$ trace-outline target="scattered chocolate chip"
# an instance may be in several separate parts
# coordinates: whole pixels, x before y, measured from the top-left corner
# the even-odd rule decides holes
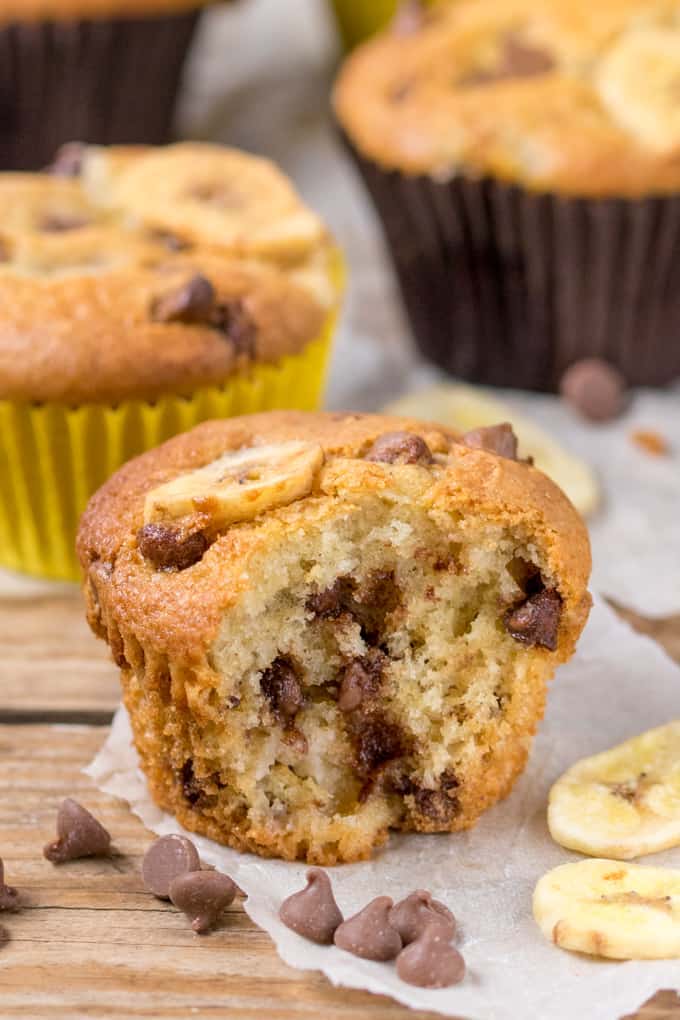
[[[4,865],[2,859],[0,859],[0,911],[15,912],[21,908],[21,899],[17,889],[5,884],[4,877]]]
[[[210,325],[212,316],[215,310],[216,296],[215,290],[211,282],[200,274],[196,274],[183,284],[154,299],[151,305],[151,317],[155,322],[172,323],[199,324]]]
[[[220,304],[216,309],[211,319],[211,325],[225,336],[233,344],[236,354],[254,359],[256,352],[257,326],[242,300],[235,300],[228,303]]]
[[[173,881],[180,876],[200,870],[200,859],[194,844],[186,837],[176,834],[172,834],[158,838],[147,851],[142,863],[142,878],[147,889],[160,899],[168,899],[170,895],[170,887]]]
[[[202,530],[186,533],[180,529],[174,529],[164,525],[151,523],[143,526],[137,533],[137,542],[141,553],[152,565],[155,569],[168,571],[173,570],[181,571],[189,568],[198,562],[209,547],[210,543]]]
[[[224,911],[232,902],[236,894],[236,886],[229,877],[216,871],[192,871],[176,876],[169,885],[169,897],[173,904],[189,918],[193,930],[197,933],[202,934],[215,927]]]
[[[657,432],[652,430],[636,430],[632,432],[630,437],[633,443],[645,452],[655,457],[670,456],[671,449],[668,441],[664,436]]]
[[[377,438],[365,455],[364,459],[368,461],[395,464],[415,464],[428,465],[433,463],[432,454],[427,444],[420,436],[404,431],[387,432]]]
[[[304,698],[298,677],[294,667],[289,659],[280,655],[263,673],[260,680],[260,686],[263,694],[268,702],[275,717],[282,723],[292,719],[304,704]]]
[[[65,214],[53,213],[46,216],[39,222],[39,228],[42,232],[51,233],[60,233],[67,232],[83,228],[92,222],[90,218],[73,214]]]
[[[355,710],[375,695],[379,687],[386,658],[384,654],[378,649],[370,649],[367,655],[353,660],[343,671],[338,696],[338,707],[343,712],[350,712]]]
[[[283,901],[279,911],[279,917],[286,926],[300,935],[314,942],[325,945],[333,944],[334,933],[343,922],[343,918],[334,897],[330,880],[325,872],[318,868],[312,868],[307,871],[307,886]]]
[[[519,606],[507,611],[504,618],[505,626],[509,634],[520,643],[530,646],[540,646],[552,651],[556,650],[562,603],[561,595],[554,589],[546,589],[530,597]]]
[[[423,933],[427,925],[437,925],[441,928],[443,936],[449,941],[456,935],[456,923],[453,913],[442,903],[434,899],[428,891],[420,889],[415,891],[395,905],[389,913],[389,924],[399,932],[404,946],[416,941]]]
[[[402,948],[401,936],[389,923],[389,913],[393,905],[393,900],[385,895],[374,899],[359,912],[341,924],[334,933],[334,944],[344,950],[365,959],[380,961],[392,960],[399,954]]]
[[[80,142],[69,142],[60,146],[56,153],[52,163],[46,168],[47,172],[55,176],[68,177],[77,177],[81,175],[86,146]]]
[[[548,73],[556,67],[554,57],[548,51],[530,44],[511,33],[504,38],[499,61],[495,67],[473,70],[457,82],[462,86],[474,86],[490,84],[504,79],[531,77]]]
[[[507,423],[502,423],[494,426],[483,427],[467,432],[462,438],[462,443],[469,448],[485,450],[507,459],[517,460],[518,448],[518,441],[511,424]]]
[[[440,988],[448,987],[461,982],[465,974],[465,963],[461,954],[450,943],[449,939],[438,923],[432,923],[427,926],[418,939],[405,948],[398,956],[396,967],[398,976],[406,983],[419,987]]]
[[[91,856],[105,855],[110,852],[111,837],[107,830],[81,805],[70,797],[61,803],[57,817],[57,840],[45,846],[43,852],[46,859],[56,864]]]
[[[600,359],[588,358],[576,362],[567,369],[560,382],[560,392],[567,403],[585,418],[594,422],[604,422],[612,420],[620,415],[625,408],[627,402],[626,383],[624,378],[617,368]]]

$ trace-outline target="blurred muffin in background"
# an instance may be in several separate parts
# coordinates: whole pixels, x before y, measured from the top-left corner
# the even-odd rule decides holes
[[[126,460],[203,420],[276,408],[317,409],[321,397],[340,288],[339,254],[322,222],[302,202],[285,176],[268,161],[216,145],[184,144],[158,149],[67,147],[54,165],[75,175],[0,173],[0,564],[46,577],[76,578],[74,543],[77,519],[92,492]]]
[[[335,107],[352,153],[381,216],[417,341],[427,356],[458,376],[494,384],[553,390],[568,366],[582,358],[596,356],[618,367],[630,384],[662,385],[680,374],[680,107],[680,18],[677,0],[460,0],[441,4],[367,42],[348,58],[335,89]]]
[[[72,137],[99,144],[132,143],[160,144],[168,140],[182,69],[201,11],[211,0],[0,0],[0,169],[39,169],[46,164],[58,146]]]

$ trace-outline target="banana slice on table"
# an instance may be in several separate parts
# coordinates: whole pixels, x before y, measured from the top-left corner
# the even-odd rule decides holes
[[[548,823],[552,838],[565,847],[598,857],[603,856],[624,860],[680,845],[680,719],[649,731],[609,750],[577,762],[554,785],[549,796]]]
[[[205,514],[215,527],[252,519],[266,511],[285,506],[308,495],[312,490],[315,478],[323,463],[324,455],[320,445],[301,441],[291,441],[278,444],[260,446],[228,453],[207,465],[177,478],[149,492],[145,501],[145,523],[164,522],[194,514]]]
[[[644,29],[638,28],[618,41],[601,62],[597,77],[597,87],[605,106],[618,123],[645,145],[660,152],[671,152],[680,146],[680,34],[676,29],[650,28]]]
[[[680,957],[680,870],[621,864],[616,861],[597,859],[562,865],[545,874],[536,885],[533,900],[534,917],[545,937],[562,948],[612,959],[666,959]]]
[[[585,516],[594,512],[600,501],[600,489],[593,470],[585,463],[568,453],[556,442],[538,427],[515,412],[513,408],[482,393],[473,387],[461,383],[435,387],[408,395],[387,406],[384,413],[411,416],[437,422],[463,432],[479,427],[510,421],[519,440],[520,455],[533,457],[534,465],[559,485],[579,512]]]

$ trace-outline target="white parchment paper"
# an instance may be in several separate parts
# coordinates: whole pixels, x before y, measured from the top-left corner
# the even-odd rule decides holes
[[[569,953],[546,942],[531,917],[531,895],[537,879],[550,868],[577,858],[552,842],[546,827],[546,798],[551,785],[571,762],[680,716],[680,670],[655,643],[634,633],[598,600],[573,661],[559,671],[551,689],[547,714],[536,741],[528,768],[508,799],[487,813],[469,834],[392,836],[388,846],[371,862],[329,869],[341,910],[348,916],[379,893],[398,898],[419,886],[428,888],[454,911],[462,927],[462,948],[469,970],[462,985],[446,990],[421,990],[406,985],[397,978],[393,965],[360,960],[333,947],[318,947],[291,932],[279,922],[277,912],[282,899],[304,885],[305,866],[240,854],[206,839],[193,837],[204,861],[231,875],[248,896],[244,906],[251,918],[271,935],[283,960],[296,968],[322,970],[333,983],[389,995],[410,1006],[474,1020],[575,1020],[617,1020],[664,987],[680,991],[680,961],[610,963]],[[151,802],[132,747],[128,718],[121,708],[106,744],[87,770],[102,790],[126,799],[147,827],[160,835],[183,830]],[[652,864],[680,867],[680,848],[646,859]]]

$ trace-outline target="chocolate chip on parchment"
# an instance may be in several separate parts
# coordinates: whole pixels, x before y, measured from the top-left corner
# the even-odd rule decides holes
[[[153,300],[151,306],[151,317],[155,322],[172,323],[199,324],[211,325],[211,318],[215,310],[216,294],[213,284],[201,274],[195,274],[188,281]]]
[[[402,950],[402,941],[400,935],[389,923],[389,914],[393,904],[392,898],[385,896],[378,896],[359,912],[342,923],[337,929],[334,936],[335,945],[348,952],[365,959],[380,961],[388,961],[394,959]]]
[[[626,381],[618,369],[601,359],[587,358],[573,363],[563,375],[559,386],[561,395],[570,406],[585,418],[593,422],[604,422],[612,420],[620,415],[625,408],[627,402]]]
[[[434,899],[427,890],[418,889],[393,906],[389,914],[389,921],[392,927],[398,931],[405,946],[417,940],[429,924],[439,925],[445,937],[450,940],[456,935],[456,923],[453,913],[442,903]]]
[[[263,694],[269,704],[273,714],[281,722],[289,722],[304,705],[304,698],[297,674],[290,660],[283,656],[278,656],[263,673],[260,680],[260,686]]]
[[[175,879],[182,875],[199,871],[201,866],[198,853],[193,843],[186,837],[176,834],[171,834],[159,838],[148,848],[142,863],[142,878],[147,889],[160,899],[168,899],[170,895],[170,886]]]
[[[61,145],[57,151],[51,164],[46,168],[47,172],[55,176],[68,177],[77,177],[81,174],[86,147],[84,143],[73,141]]]
[[[545,589],[530,597],[520,605],[507,611],[504,617],[505,628],[516,641],[529,646],[540,646],[552,651],[556,650],[562,606],[562,599],[556,589]]]
[[[163,525],[151,523],[143,526],[137,533],[137,542],[141,553],[152,565],[155,569],[168,571],[173,570],[181,571],[189,568],[199,561],[209,547],[210,543],[202,531],[186,532]]]
[[[449,987],[462,981],[466,971],[464,959],[457,949],[450,944],[449,938],[437,923],[428,924],[418,939],[410,944],[399,954],[396,965],[397,973],[401,980],[418,987],[437,988]]]
[[[501,423],[497,425],[478,428],[465,433],[461,440],[464,445],[473,449],[479,449],[496,454],[506,459],[517,460],[518,450],[518,442],[511,423]]]
[[[0,858],[0,911],[15,912],[21,909],[21,898],[17,889],[6,884],[4,880],[4,863]]]
[[[171,902],[189,918],[193,930],[200,935],[207,932],[217,924],[224,911],[232,902],[236,894],[236,885],[229,877],[216,871],[194,871],[179,875],[169,884],[169,895]]]
[[[420,436],[404,431],[396,431],[383,434],[377,438],[364,456],[366,461],[394,464],[415,464],[428,465],[433,463],[432,454],[427,444]]]
[[[81,805],[71,798],[66,798],[60,806],[57,817],[57,840],[46,845],[43,851],[45,858],[56,864],[87,857],[105,855],[110,852],[111,837],[108,831]]]
[[[279,917],[286,926],[300,935],[316,943],[327,945],[333,944],[334,933],[343,922],[343,918],[334,897],[330,880],[327,874],[319,868],[312,868],[307,871],[307,886],[303,889],[284,900],[279,911]]]

